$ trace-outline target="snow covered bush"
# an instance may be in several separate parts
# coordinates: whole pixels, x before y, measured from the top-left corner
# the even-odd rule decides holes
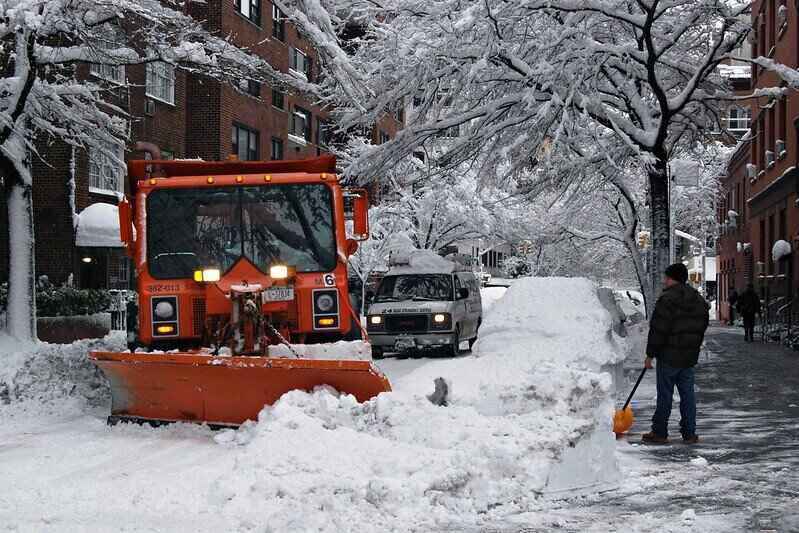
[[[37,315],[43,317],[89,315],[108,311],[111,305],[112,299],[111,295],[107,290],[93,289],[79,289],[68,285],[56,286],[45,277],[41,277],[36,285],[36,301]],[[0,312],[4,311],[7,305],[8,283],[0,284]]]

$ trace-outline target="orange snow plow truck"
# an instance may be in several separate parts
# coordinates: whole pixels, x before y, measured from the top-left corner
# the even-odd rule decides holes
[[[136,337],[129,352],[92,352],[89,357],[107,376],[112,392],[111,424],[121,421],[157,423],[179,421],[205,422],[213,426],[236,426],[249,419],[256,420],[259,411],[289,391],[326,385],[365,401],[390,388],[389,382],[370,361],[357,358],[319,359],[300,357],[319,344],[340,340],[353,327],[361,327],[350,305],[347,281],[347,259],[368,235],[366,191],[342,188],[336,179],[334,157],[292,161],[249,162],[231,161],[216,162],[159,160],[157,147],[149,147],[154,159],[128,162],[132,200],[123,199],[119,205],[120,236],[134,262],[137,275],[138,304]],[[346,237],[344,202],[351,199],[353,238]]]

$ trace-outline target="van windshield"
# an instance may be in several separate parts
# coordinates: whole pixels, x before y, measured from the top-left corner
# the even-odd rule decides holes
[[[383,279],[377,291],[374,301],[379,302],[411,300],[453,301],[453,289],[452,276],[447,274],[413,274],[411,275],[402,275],[388,276]]]

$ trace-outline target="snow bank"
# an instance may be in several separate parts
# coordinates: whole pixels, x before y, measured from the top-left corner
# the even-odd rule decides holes
[[[610,424],[613,410],[611,377],[601,369],[623,360],[624,348],[610,332],[611,318],[599,302],[594,284],[582,279],[523,279],[508,290],[499,306],[486,316],[474,356],[431,362],[396,380],[393,391],[363,404],[324,388],[308,393],[293,391],[260,413],[259,421],[215,436],[220,445],[239,450],[232,467],[215,481],[217,512],[235,521],[246,515],[253,527],[268,524],[273,530],[356,531],[436,530],[479,521],[485,516],[518,511],[540,496],[610,487],[619,481]],[[437,408],[424,397],[433,390],[433,379],[442,375],[450,385],[449,406]]]
[[[0,339],[0,402],[5,403],[13,401],[35,401],[39,403],[52,405],[70,398],[93,405],[104,405],[111,401],[107,383],[100,371],[88,359],[88,353],[93,350],[126,350],[126,336],[124,332],[115,332],[102,339],[87,339],[68,344],[52,344],[46,343],[22,344],[11,342],[9,338]]]
[[[507,287],[486,287],[481,290],[481,296],[483,313],[484,317],[504,295],[507,291]]]

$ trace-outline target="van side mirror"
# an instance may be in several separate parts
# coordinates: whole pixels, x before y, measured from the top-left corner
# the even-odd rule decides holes
[[[458,289],[458,298],[459,300],[466,299],[469,297],[469,289],[467,288],[462,288]]]
[[[369,239],[368,208],[369,208],[368,195],[366,189],[359,189],[356,191],[352,191],[358,194],[353,199],[353,231],[356,240],[362,241]]]
[[[124,245],[129,256],[133,256],[133,248],[134,240],[132,222],[132,211],[130,203],[127,200],[127,198],[123,198],[118,205],[118,210],[120,234],[120,240]]]

